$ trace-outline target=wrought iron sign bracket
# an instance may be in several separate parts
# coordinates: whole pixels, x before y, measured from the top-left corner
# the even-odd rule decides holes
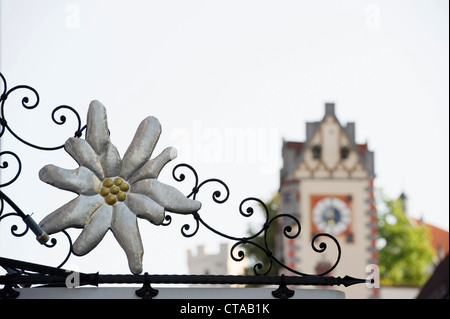
[[[77,273],[67,270],[0,257],[0,266],[10,271],[6,276],[0,276],[0,284],[5,286],[0,292],[1,298],[15,298],[19,296],[19,292],[13,289],[19,287],[29,287],[33,285],[43,285],[47,287],[62,287],[67,286],[67,281],[72,276],[77,276],[78,280],[78,286],[87,286],[85,285],[98,286],[101,284],[140,284],[144,285],[139,289],[135,291],[136,295],[144,299],[152,299],[158,295],[158,290],[151,287],[151,284],[186,284],[195,285],[199,284],[224,285],[238,284],[243,285],[278,285],[278,288],[271,293],[275,298],[284,299],[292,298],[294,295],[294,291],[288,288],[287,285],[298,286],[325,286],[342,285],[346,287],[356,284],[367,283],[366,279],[353,278],[349,276],[342,277],[320,276],[313,275],[309,276],[287,276],[283,274],[280,276],[247,275],[249,276],[217,275],[153,275],[146,273],[142,275],[129,274],[121,275],[104,275],[97,273],[88,274],[82,273]]]
[[[0,257],[0,265],[7,270],[7,274],[0,277],[0,298],[18,298],[19,292],[13,288],[36,285],[65,286],[68,275],[73,273],[62,268],[72,254],[81,256],[87,253],[97,245],[107,231],[111,230],[126,253],[132,274],[126,275],[78,274],[80,285],[93,285],[117,283],[132,283],[144,285],[135,292],[138,297],[149,299],[156,297],[159,293],[150,284],[217,284],[274,285],[279,287],[271,294],[276,298],[291,298],[295,292],[287,287],[294,285],[312,285],[316,286],[349,285],[366,283],[366,279],[331,277],[330,273],[339,263],[341,256],[341,248],[337,239],[330,234],[322,233],[316,234],[311,241],[312,250],[316,253],[322,253],[327,250],[327,244],[319,239],[328,238],[338,251],[334,264],[320,274],[312,275],[292,268],[276,257],[269,244],[267,236],[269,228],[278,226],[284,218],[282,234],[289,239],[297,238],[302,231],[298,218],[288,214],[279,214],[270,218],[268,208],[262,200],[251,196],[241,201],[239,211],[243,217],[253,216],[255,205],[263,209],[265,220],[263,226],[251,236],[237,237],[219,231],[207,223],[201,216],[201,204],[196,197],[206,184],[215,184],[219,188],[212,193],[212,200],[218,204],[224,204],[229,198],[229,188],[221,179],[212,178],[201,181],[195,169],[188,164],[179,164],[174,167],[172,176],[176,182],[185,182],[187,173],[192,176],[193,183],[190,194],[185,195],[173,187],[160,182],[156,179],[164,165],[176,157],[176,150],[170,147],[153,159],[149,159],[161,132],[159,121],[151,116],[142,121],[131,144],[122,159],[110,140],[106,117],[106,110],[100,102],[94,100],[89,107],[86,125],[82,126],[79,114],[71,107],[64,105],[56,107],[50,115],[56,125],[66,124],[66,115],[61,115],[57,120],[56,113],[69,111],[78,121],[73,135],[62,146],[46,147],[33,144],[20,137],[11,127],[6,118],[5,103],[10,95],[21,89],[33,93],[35,102],[31,104],[28,96],[22,97],[22,106],[26,109],[35,109],[39,103],[39,94],[31,86],[21,85],[8,89],[5,77],[0,73],[3,92],[0,96],[0,137],[9,132],[15,139],[32,148],[45,151],[64,149],[73,157],[80,166],[77,170],[70,171],[48,164],[38,173],[41,180],[56,187],[78,193],[79,197],[60,208],[37,223],[2,191],[17,180],[21,172],[22,164],[19,156],[12,151],[0,151],[0,157],[10,157],[17,162],[18,170],[11,179],[0,184],[0,221],[12,216],[21,217],[27,228],[19,234],[17,225],[11,226],[11,234],[16,237],[24,236],[30,228],[40,243],[49,248],[55,247],[57,240],[50,235],[61,232],[68,238],[69,250],[62,262],[56,267],[51,267]],[[167,226],[171,224],[173,214],[192,215],[194,226],[186,224],[181,227],[181,234],[185,237],[195,236],[201,226],[221,237],[234,242],[230,250],[230,256],[237,263],[245,259],[245,245],[251,245],[262,251],[266,263],[259,261],[253,266],[254,276],[208,275],[151,275],[146,272],[141,276],[143,247],[137,226],[136,217],[143,218],[153,223]],[[74,243],[65,229],[71,227],[84,228]],[[289,272],[294,275],[268,276],[275,264],[285,272]],[[0,160],[0,169],[9,169],[8,160]],[[94,213],[86,213],[92,206],[96,209]],[[7,204],[13,211],[5,213]],[[263,238],[263,245],[255,239]],[[80,174],[85,178],[76,180]],[[85,140],[80,138],[85,133]]]

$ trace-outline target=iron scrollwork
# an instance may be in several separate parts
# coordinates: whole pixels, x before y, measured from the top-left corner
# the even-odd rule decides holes
[[[254,276],[150,275],[133,275],[129,282],[141,282],[145,285],[136,293],[142,297],[154,297],[158,293],[150,287],[150,282],[173,283],[236,283],[259,284],[279,284],[280,288],[273,293],[276,298],[290,298],[294,294],[285,285],[338,285],[342,284],[346,286],[365,282],[365,279],[356,279],[351,277],[337,278],[325,276],[335,269],[341,259],[341,248],[336,238],[329,234],[319,233],[312,238],[311,245],[314,252],[323,254],[327,249],[327,244],[320,238],[328,238],[336,245],[337,255],[335,263],[320,274],[308,274],[289,267],[275,255],[268,242],[268,230],[272,227],[279,227],[281,218],[288,219],[283,224],[282,234],[288,239],[295,239],[301,235],[301,226],[299,221],[295,216],[287,214],[280,214],[270,217],[269,210],[263,201],[255,197],[248,197],[241,201],[238,208],[240,214],[247,218],[252,217],[255,211],[254,206],[258,205],[264,213],[264,222],[261,228],[253,234],[247,237],[232,236],[216,229],[207,223],[200,214],[201,209],[192,213],[195,225],[192,229],[190,224],[184,224],[181,228],[181,234],[185,237],[192,237],[196,235],[201,225],[221,237],[234,242],[230,250],[230,257],[237,262],[243,261],[246,256],[245,245],[252,245],[264,253],[268,264],[259,261],[253,266]],[[18,205],[3,192],[4,188],[17,181],[22,171],[22,162],[18,155],[11,151],[0,151],[0,170],[10,169],[10,157],[16,162],[17,170],[8,180],[0,184],[0,222],[6,218],[13,217],[20,217],[25,225],[23,230],[16,225],[11,226],[11,234],[16,237],[22,237],[31,229],[41,243],[49,248],[55,247],[57,243],[56,238],[50,238],[36,223],[31,216],[23,212]],[[0,276],[0,283],[6,285],[0,292],[6,297],[16,298],[17,296],[11,285],[11,281],[20,282],[43,283],[50,280],[61,281],[62,266],[67,262],[73,252],[73,246],[71,236],[64,229],[62,232],[67,238],[69,250],[63,261],[55,268],[8,260],[0,257],[0,262],[8,264],[19,264],[24,267],[18,268],[11,274]],[[38,150],[53,151],[63,148],[64,144],[50,147],[37,145],[26,140],[14,131],[8,122],[5,113],[5,104],[11,94],[19,90],[27,90],[33,95],[35,103],[31,103],[28,96],[23,97],[21,101],[22,107],[29,110],[37,107],[40,101],[39,95],[35,89],[26,85],[19,85],[9,89],[5,78],[0,72],[0,77],[3,84],[3,91],[0,97],[0,138],[8,131],[15,139],[28,146]],[[186,197],[194,200],[206,184],[216,184],[221,188],[213,191],[211,198],[217,204],[225,204],[229,198],[230,190],[226,183],[216,178],[211,178],[201,181],[195,169],[188,164],[183,163],[175,166],[172,172],[173,179],[177,182],[182,182],[186,181],[186,175],[179,170],[188,170],[193,177],[194,182],[191,191]],[[77,120],[77,125],[73,136],[77,138],[81,137],[87,126],[82,126],[80,117],[74,108],[66,105],[61,105],[52,110],[51,117],[55,124],[62,125],[66,123],[67,119],[65,115],[57,116],[62,111],[70,111]],[[267,276],[274,264],[298,276]],[[107,277],[115,275],[97,275],[84,275],[84,278],[96,278],[95,282],[118,282],[116,277],[112,278]],[[41,267],[46,267],[46,276],[23,276],[27,267],[40,273]],[[172,218],[168,213],[161,225],[167,226],[171,224]],[[7,212],[6,204],[11,208],[13,212]],[[262,237],[263,245],[255,240]],[[88,279],[87,284],[95,281]]]
[[[181,229],[183,237],[192,237],[196,235],[201,225],[216,234],[229,240],[235,241],[230,251],[231,258],[238,262],[244,260],[246,251],[238,248],[242,245],[252,245],[263,251],[269,263],[266,267],[260,262],[255,264],[253,270],[256,275],[265,275],[269,273],[275,263],[293,273],[302,276],[310,275],[291,268],[278,259],[270,248],[267,241],[267,230],[278,222],[279,218],[287,218],[291,220],[288,226],[284,227],[283,232],[284,236],[289,239],[297,238],[301,232],[301,225],[297,218],[288,214],[279,214],[269,220],[269,212],[264,202],[256,197],[250,197],[241,201],[239,208],[240,214],[245,217],[252,217],[254,209],[249,203],[253,202],[262,207],[265,215],[265,221],[260,230],[248,237],[237,237],[226,234],[210,226],[201,216],[198,211],[192,214],[195,224],[193,231],[190,224],[184,224]],[[28,90],[34,96],[35,102],[31,104],[28,96],[23,97],[21,102],[24,109],[33,109],[37,107],[40,101],[39,93],[33,88],[27,85],[18,85],[8,90],[6,78],[0,73],[0,77],[3,83],[3,92],[0,98],[0,138],[7,131],[19,141],[35,149],[51,151],[63,148],[64,144],[51,147],[36,145],[27,141],[16,133],[8,123],[5,114],[5,103],[11,94],[20,89]],[[228,186],[221,179],[211,178],[200,182],[197,172],[192,166],[183,163],[176,166],[171,174],[176,182],[183,182],[186,177],[183,173],[177,174],[181,168],[189,169],[194,178],[194,185],[187,198],[195,199],[204,185],[211,183],[218,183],[224,190],[217,190],[212,193],[212,200],[218,204],[223,204],[228,200],[230,193]],[[27,226],[22,232],[18,232],[19,227],[15,224],[11,228],[11,233],[17,237],[24,236],[30,228],[35,232],[39,232],[31,216],[23,213],[17,205],[0,190],[0,221],[7,217],[13,216],[22,218]],[[69,110],[77,118],[77,127],[74,133],[74,137],[81,137],[86,125],[82,127],[80,116],[73,107],[62,105],[55,108],[51,114],[52,121],[59,126],[65,124],[67,119],[65,115],[61,115],[58,120],[57,115],[61,110]],[[319,238],[328,236],[335,244],[339,253],[335,262],[329,269],[317,275],[321,276],[330,273],[337,265],[340,259],[341,249],[337,239],[328,234],[321,233],[314,236],[311,243],[313,250],[318,253],[324,252],[327,248],[326,243],[322,242],[316,245]],[[0,188],[5,187],[15,182],[21,173],[22,165],[20,158],[12,151],[1,151],[0,156],[12,156],[17,163],[17,172],[10,180],[0,184]],[[67,238],[70,247],[69,252],[59,267],[63,266],[69,258],[72,252],[72,239],[64,229],[63,233]],[[5,201],[15,210],[11,213],[3,214],[5,207]],[[52,238],[49,243],[42,243],[47,247],[54,247],[57,242],[56,238]],[[10,166],[7,160],[0,162],[0,169],[6,169]],[[262,235],[264,239],[264,247],[253,240]],[[167,214],[163,225],[168,226],[173,218]],[[294,234],[292,225],[296,225]]]
[[[51,248],[56,246],[57,242],[55,238],[48,238],[29,214],[25,214],[14,201],[5,194],[2,189],[14,183],[19,177],[22,171],[22,162],[17,154],[11,151],[8,150],[4,151],[0,151],[0,170],[10,169],[10,165],[9,158],[11,158],[16,162],[17,170],[9,180],[0,183],[0,222],[6,218],[11,217],[20,217],[26,225],[23,231],[19,231],[19,226],[15,225],[11,225],[11,232],[14,237],[23,237],[31,229],[37,237],[38,241],[46,247]],[[37,145],[28,141],[17,133],[11,126],[7,120],[5,109],[6,102],[13,93],[20,90],[26,90],[28,94],[25,95],[21,100],[22,107],[28,110],[36,109],[41,101],[38,93],[33,87],[26,85],[18,85],[9,89],[5,77],[0,72],[0,78],[3,86],[3,90],[0,96],[0,137],[4,136],[5,132],[9,132],[15,139],[32,148],[45,151],[55,151],[63,148],[64,144],[53,146],[45,146]],[[60,105],[53,109],[51,116],[52,121],[57,125],[63,125],[67,122],[67,118],[65,114],[59,115],[63,111],[69,111],[76,119],[77,127],[74,133],[75,138],[81,136],[86,127],[81,125],[81,119],[77,111],[72,107],[65,105]],[[66,231],[61,231],[67,238],[69,246],[69,251],[64,259],[57,268],[62,267],[68,260],[72,252],[72,240],[70,236]],[[14,211],[6,213],[6,207],[5,202]],[[32,103],[29,96],[30,92],[34,103]]]
[[[218,235],[229,240],[235,241],[230,250],[230,255],[233,260],[239,262],[244,260],[245,256],[245,250],[237,249],[240,245],[253,245],[262,251],[267,258],[269,264],[265,267],[260,261],[254,265],[253,270],[255,275],[266,275],[271,271],[274,262],[283,268],[299,276],[307,276],[312,275],[293,269],[285,264],[279,259],[275,255],[269,246],[267,238],[267,232],[270,227],[275,226],[280,218],[286,218],[291,221],[283,228],[283,235],[289,239],[295,239],[301,234],[301,225],[298,219],[292,215],[288,214],[279,214],[270,218],[268,209],[266,205],[261,199],[254,197],[248,197],[241,201],[239,208],[240,214],[245,217],[251,217],[254,212],[254,208],[247,203],[253,202],[259,205],[263,209],[265,216],[265,221],[262,227],[252,235],[248,237],[239,237],[231,236],[216,229],[209,225],[201,216],[198,211],[192,214],[195,221],[195,228],[191,233],[187,233],[190,229],[190,224],[182,225],[181,232],[184,237],[192,237],[197,233],[201,224],[209,230]],[[224,196],[220,190],[213,191],[212,198],[215,203],[222,204],[228,200],[230,194],[229,187],[221,180],[216,178],[212,178],[199,182],[198,174],[194,168],[186,163],[176,165],[171,173],[173,177],[177,182],[182,182],[186,179],[186,175],[182,173],[176,174],[182,168],[188,169],[194,177],[194,185],[191,192],[186,197],[195,199],[202,187],[208,183],[217,183],[226,191]],[[330,234],[324,233],[319,233],[314,236],[311,243],[312,249],[317,253],[324,253],[327,249],[327,244],[323,241],[318,243],[320,238],[326,237],[332,240],[336,246],[337,252],[336,262],[317,276],[322,276],[330,273],[338,265],[341,255],[341,248],[336,238]],[[263,236],[264,247],[253,240],[260,236]],[[163,225],[169,225],[172,219],[171,215],[166,215],[166,221]]]

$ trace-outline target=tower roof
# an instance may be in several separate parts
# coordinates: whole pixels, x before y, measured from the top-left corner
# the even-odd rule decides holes
[[[284,166],[281,172],[281,180],[286,178],[291,179],[295,171],[308,155],[307,154],[314,147],[318,153],[321,147],[335,148],[334,153],[339,152],[336,145],[331,144],[341,144],[341,155],[333,155],[336,156],[345,156],[344,152],[356,154],[357,160],[361,165],[362,168],[366,170],[369,176],[373,178],[375,176],[374,167],[374,161],[373,152],[369,150],[367,142],[362,144],[355,143],[355,123],[350,122],[343,126],[337,118],[335,112],[335,103],[325,103],[325,113],[321,121],[306,123],[306,139],[304,142],[294,141],[284,141],[282,153],[283,153]],[[331,122],[335,123],[338,132],[335,132],[339,137],[334,136],[335,142],[329,142],[325,143],[323,136],[318,136],[323,133],[323,126]],[[328,149],[324,152],[330,154],[331,151]],[[339,160],[334,160],[333,164]]]

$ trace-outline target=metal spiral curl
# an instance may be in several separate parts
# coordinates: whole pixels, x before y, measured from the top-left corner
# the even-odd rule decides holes
[[[67,254],[65,258],[56,268],[61,268],[68,260],[73,252],[73,243],[71,237],[66,230],[62,230],[61,232],[65,235],[68,241],[69,247],[68,253]],[[45,244],[46,247],[50,248],[54,247],[57,243],[57,239],[53,238],[49,241],[51,241],[51,244]]]
[[[22,166],[20,159],[14,152],[8,151],[3,151],[1,152],[0,153],[0,158],[4,155],[9,155],[13,157],[17,161],[18,167],[17,171],[14,177],[12,177],[9,181],[2,183],[0,183],[0,188],[3,187],[7,186],[15,182],[20,175]],[[9,162],[5,160],[6,161],[1,162],[0,160],[0,169],[5,169],[9,168]]]
[[[224,188],[225,192],[224,197],[220,190],[215,190],[212,194],[212,199],[215,203],[222,204],[228,200],[230,192],[228,186],[222,181],[218,179],[214,178],[208,179],[200,183],[198,175],[194,168],[188,164],[183,163],[175,166],[172,172],[172,176],[176,181],[181,182],[186,179],[186,175],[182,173],[178,175],[175,173],[181,168],[187,168],[194,177],[194,184],[191,192],[187,196],[188,198],[193,197],[191,198],[195,200],[198,193],[203,186],[209,183],[218,183]],[[201,223],[206,227],[222,236],[225,235],[215,230],[202,220],[198,212],[192,214],[194,218],[195,222],[195,226],[193,231],[187,232],[191,229],[191,225],[187,224],[184,224],[181,229],[181,232],[184,237],[193,237],[198,231]],[[163,225],[165,226],[169,225],[172,219],[170,215],[165,218],[167,222],[163,222],[162,226]]]
[[[39,150],[51,151],[63,148],[65,144],[50,147],[42,146],[33,144],[19,136],[11,127],[8,122],[5,115],[5,105],[8,98],[13,92],[21,90],[27,90],[31,95],[24,95],[21,101],[22,107],[28,110],[34,109],[39,105],[40,99],[38,92],[34,88],[27,85],[18,85],[9,89],[5,77],[0,73],[0,82],[3,86],[3,90],[0,96],[0,138],[8,131],[15,139],[26,145]],[[52,121],[57,125],[64,125],[67,121],[67,111],[76,118],[77,123],[77,127],[74,133],[74,137],[81,137],[82,133],[86,129],[86,125],[81,127],[81,119],[77,111],[72,107],[65,105],[60,105],[53,110],[51,114]],[[21,217],[24,221],[27,216],[4,192],[0,190],[0,222],[8,217]],[[13,157],[17,164],[17,171],[12,178],[0,184],[0,189],[12,184],[19,178],[22,170],[22,163],[18,155],[11,151],[0,151],[0,158],[7,156]],[[25,228],[23,231],[19,231],[19,227],[15,224],[11,226],[11,232],[14,237],[21,237],[28,233],[30,229],[28,225],[24,222]],[[62,231],[67,238],[69,245],[69,251],[65,258],[57,268],[61,268],[67,261],[72,253],[72,240],[70,236],[66,231]],[[8,161],[2,159],[0,162],[0,170],[11,168]],[[57,242],[56,238],[51,238],[49,242],[44,244],[45,247],[51,248],[56,246]],[[14,211],[4,214],[5,208],[5,201]]]
[[[329,238],[334,242],[336,246],[338,251],[338,255],[335,262],[330,268],[323,272],[317,275],[321,276],[329,273],[334,269],[335,269],[338,264],[340,260],[341,254],[341,248],[339,243],[335,237],[327,233],[320,233],[316,235],[312,238],[311,244],[312,248],[315,252],[322,253],[327,249],[327,245],[325,242],[321,242],[318,249],[315,245],[316,240],[321,237],[325,237]]]
[[[262,271],[264,265],[262,261],[256,262],[253,267],[253,271],[255,275],[267,275],[271,270],[273,266],[272,257],[271,259],[272,254],[264,247],[253,241],[247,238],[243,238],[234,244],[230,250],[230,255],[233,260],[237,262],[243,261],[245,257],[245,249],[237,251],[239,257],[235,257],[235,252],[234,254],[235,249],[239,246],[248,244],[252,245],[256,247],[265,253],[265,256],[267,260],[268,264],[266,264],[266,270]]]
[[[8,90],[7,83],[5,78],[0,72],[0,77],[3,83],[3,91],[0,97],[0,137],[4,134],[6,130],[18,140],[24,144],[36,149],[43,150],[55,150],[63,148],[64,144],[51,147],[40,146],[29,142],[18,135],[10,126],[5,116],[5,103],[8,98],[14,91],[22,89],[30,91],[34,96],[34,103],[29,104],[31,99],[27,96],[23,96],[21,103],[23,107],[29,110],[36,108],[39,105],[40,99],[38,92],[33,87],[26,85],[18,85]],[[85,127],[81,128],[81,119],[76,110],[69,106],[65,105],[62,105],[57,107],[52,111],[51,118],[55,124],[60,125],[65,124],[67,119],[66,115],[60,115],[59,120],[55,114],[61,110],[68,110],[76,117],[77,123],[77,128],[73,136],[80,137]]]
[[[266,260],[257,262],[253,267],[253,271],[255,275],[267,275],[271,270],[275,262],[281,267],[291,272],[300,276],[311,276],[314,274],[308,274],[291,268],[278,259],[268,245],[267,234],[270,227],[277,225],[279,218],[287,218],[291,220],[283,229],[283,235],[289,239],[295,239],[301,234],[301,225],[298,219],[292,215],[288,214],[279,214],[273,217],[269,221],[269,211],[265,203],[259,199],[252,196],[241,201],[239,208],[240,214],[245,217],[251,217],[254,213],[254,208],[252,204],[257,204],[263,211],[265,215],[265,221],[262,227],[255,233],[248,237],[235,237],[221,232],[215,229],[203,220],[198,212],[192,213],[195,223],[195,227],[191,231],[191,225],[185,223],[181,229],[182,235],[186,237],[193,237],[198,231],[201,224],[209,230],[224,238],[235,241],[230,250],[230,255],[233,260],[237,262],[242,262],[245,258],[245,249],[240,248],[244,245],[253,245],[263,252]],[[215,182],[220,184],[226,191],[225,197],[221,198],[222,193],[218,190],[213,193],[212,198],[214,202],[221,204],[225,203],[229,196],[229,188],[224,182],[216,178],[208,179],[200,183],[198,175],[192,166],[183,163],[174,167],[172,174],[173,178],[179,182],[185,181],[186,175],[182,173],[177,174],[180,168],[187,168],[194,177],[194,184],[191,191],[186,197],[195,199],[201,188],[205,183]],[[328,269],[317,276],[322,276],[328,274],[336,267],[339,262],[341,254],[341,248],[336,238],[329,234],[322,233],[316,235],[312,240],[312,249],[317,253],[321,253],[326,252],[327,246],[325,242],[320,242],[318,247],[316,246],[317,240],[321,237],[326,237],[332,239],[337,247],[338,255],[336,262]],[[253,240],[260,236],[263,236],[263,245],[259,244]],[[169,225],[173,218],[168,215],[166,221],[163,225]],[[293,226],[296,226],[294,231]]]
[[[15,224],[11,226],[11,234],[16,237],[21,237],[25,235],[28,231],[29,229],[28,225],[24,224],[25,229],[21,233],[17,233],[17,231],[19,228],[20,227]],[[0,216],[0,222],[5,218],[13,216],[14,217],[22,217],[16,213],[8,213],[2,216],[4,204],[3,205],[3,200],[0,196],[1,205]]]

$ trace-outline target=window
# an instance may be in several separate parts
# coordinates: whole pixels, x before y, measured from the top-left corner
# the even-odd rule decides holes
[[[354,238],[353,233],[348,233],[346,236],[346,240],[348,243],[352,243],[354,242]]]
[[[343,146],[342,148],[341,146],[341,159],[345,159],[349,156],[350,150],[351,149],[347,146]]]
[[[319,145],[314,145],[312,149],[313,153],[313,158],[316,159],[320,159],[321,157],[321,146]]]
[[[283,200],[285,204],[286,205],[290,204],[292,200],[292,194],[289,192],[285,193],[283,196]]]

